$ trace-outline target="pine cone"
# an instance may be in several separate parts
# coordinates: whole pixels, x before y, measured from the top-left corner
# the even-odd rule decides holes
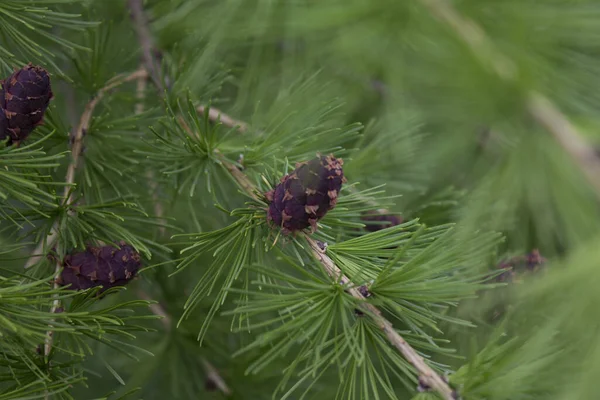
[[[69,289],[76,290],[81,290],[99,286],[103,287],[100,292],[116,286],[122,286],[128,283],[136,274],[140,267],[140,255],[130,246],[123,242],[119,243],[120,248],[108,245],[100,247],[89,247],[84,251],[67,255],[63,263],[64,268],[56,283],[63,286],[70,285]]]
[[[495,267],[503,272],[494,276],[490,276],[487,280],[488,283],[505,283],[510,287],[524,283],[526,278],[532,277],[541,272],[546,266],[546,260],[536,248],[533,251],[522,256],[516,256],[503,261]],[[513,301],[510,291],[502,290],[496,290],[492,292],[488,292],[494,299],[494,305],[489,316],[490,322],[495,322],[504,315],[506,309]]]
[[[401,224],[403,221],[402,217],[394,215],[386,214],[381,214],[376,211],[369,211],[362,216],[361,220],[366,223],[365,229],[370,232],[374,232]]]
[[[46,70],[40,67],[29,64],[23,68],[14,72],[11,76],[0,82],[2,86],[0,90],[0,140],[4,141],[8,137],[8,144],[18,143],[27,138],[34,128],[42,123],[44,114],[53,95],[51,89],[50,78]]]
[[[543,268],[546,262],[545,258],[541,256],[539,250],[535,249],[533,251],[523,256],[518,256],[502,262],[497,267],[497,268],[505,271],[495,277],[495,282],[508,283],[519,282],[523,276],[529,273],[534,273]]]
[[[270,202],[268,212],[268,220],[274,225],[282,228],[285,234],[311,227],[312,232],[316,230],[318,220],[325,216],[327,212],[335,207],[342,184],[345,180],[342,168],[343,160],[336,158],[332,155],[324,156],[319,155],[315,158],[306,162],[298,163],[295,170],[288,175],[284,176],[274,190],[269,191],[266,196]]]

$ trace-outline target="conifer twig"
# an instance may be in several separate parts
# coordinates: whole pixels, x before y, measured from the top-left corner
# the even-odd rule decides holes
[[[100,89],[92,99],[86,106],[81,116],[77,127],[73,133],[71,139],[71,162],[68,167],[65,179],[66,184],[63,194],[66,206],[72,204],[72,196],[73,192],[71,186],[74,184],[76,168],[83,149],[83,138],[89,127],[93,113],[96,107],[106,94],[106,93],[124,83],[129,82],[147,76],[145,69],[140,69],[131,73],[119,75],[109,81],[104,87]],[[45,256],[44,249],[47,246],[51,246],[55,243],[57,234],[57,224],[54,224],[47,238],[39,243],[32,255],[25,264],[25,270],[36,264],[39,260]]]
[[[222,157],[220,151],[216,150],[215,153],[221,157],[221,161],[230,174],[234,179],[244,190],[248,194],[254,199],[258,199],[258,196],[256,194],[256,188],[245,174],[235,165]]]
[[[75,179],[75,173],[83,147],[83,138],[89,127],[93,113],[96,107],[108,92],[124,83],[135,81],[142,78],[146,78],[148,74],[145,69],[139,69],[131,73],[118,75],[109,81],[103,88],[99,89],[93,99],[87,104],[81,117],[77,128],[72,139],[72,151],[71,149],[72,161],[67,170],[66,179],[67,184],[72,185]],[[73,192],[68,185],[65,189],[66,204],[71,204],[72,200]]]
[[[325,270],[327,274],[345,286],[349,286],[348,291],[353,297],[361,301],[361,307],[365,309],[379,327],[384,333],[389,341],[417,371],[422,382],[440,394],[444,400],[456,400],[456,393],[424,360],[403,338],[393,327],[392,323],[386,319],[378,308],[366,301],[366,299],[360,291],[326,253],[325,249],[320,246],[319,243],[307,234],[303,234],[310,246],[312,254],[318,260]],[[242,188],[253,198],[257,198],[256,192],[256,188],[244,173],[228,160],[221,158],[223,164]],[[187,129],[189,133],[189,126]]]
[[[349,286],[348,292],[354,297],[362,302],[360,306],[368,311],[368,315],[370,315],[378,326],[384,333],[392,345],[397,348],[407,361],[418,371],[420,379],[428,386],[439,393],[444,400],[456,400],[455,392],[424,360],[402,337],[393,327],[392,323],[385,318],[377,307],[365,301],[366,299],[358,289],[342,272],[316,241],[305,233],[304,235],[311,248],[311,252],[324,268],[328,275],[340,282],[345,286]],[[256,198],[256,190],[250,183],[247,177],[232,164],[226,160],[221,160],[225,165],[239,185],[246,190],[249,195]]]
[[[226,395],[230,395],[231,391],[216,369],[206,358],[202,357],[201,360],[208,379],[220,390]],[[148,170],[146,175],[151,189],[155,214],[158,218],[163,218],[163,208],[156,194],[156,190],[158,186],[155,181],[154,175],[151,170]],[[166,330],[171,330],[172,326],[172,318],[158,301],[149,305],[149,308],[153,314],[161,317],[161,321]],[[137,97],[139,101],[135,109],[136,114],[142,113],[144,109],[143,101],[147,80],[145,76],[138,79],[137,88]],[[142,290],[138,290],[138,297],[148,301],[152,300],[148,294]],[[161,235],[165,235],[165,229],[163,225],[159,229]],[[183,119],[179,120],[184,123]]]
[[[164,223],[163,215],[164,215],[163,206],[157,195],[158,185],[154,173],[153,169],[146,169],[146,178],[150,191],[155,216],[159,218],[159,222]],[[135,114],[138,115],[144,112],[144,103],[145,93],[147,86],[147,76],[144,76],[137,79],[136,96],[138,102],[135,106]],[[162,237],[167,233],[164,225],[158,227],[159,233]],[[145,67],[141,66],[140,69]]]
[[[390,342],[417,371],[422,382],[440,394],[444,400],[456,400],[455,392],[424,360],[393,327],[392,323],[386,319],[378,308],[368,302],[361,292],[339,268],[331,258],[326,254],[325,250],[318,242],[308,235],[303,234],[309,244],[313,256],[321,263],[327,274],[345,286],[349,286],[348,291],[353,297],[361,301],[361,307],[365,309],[385,335]],[[246,175],[230,162],[221,158],[222,163],[241,187],[253,198],[257,198],[255,186],[250,181]],[[224,114],[216,114],[216,118],[209,115],[210,120],[216,120],[220,117],[221,121],[227,126],[232,127],[238,126],[240,122]],[[179,121],[189,134],[192,134],[191,130],[180,117]],[[388,211],[380,208],[379,213],[385,213]]]
[[[455,392],[424,360],[403,338],[393,327],[392,323],[386,319],[378,308],[368,302],[361,292],[339,268],[318,242],[308,235],[304,234],[305,238],[309,243],[313,256],[321,263],[327,274],[345,286],[349,286],[348,291],[353,297],[361,301],[361,306],[371,315],[375,322],[384,333],[390,342],[418,372],[422,382],[436,391],[446,400],[456,400]],[[246,175],[230,162],[221,158],[222,163],[242,188],[253,198],[257,198],[256,189]],[[220,118],[221,122],[228,127],[243,126],[247,127],[247,124],[239,121],[217,110],[214,114],[209,114],[209,118],[215,121]],[[191,134],[191,130],[180,117],[184,128]],[[389,213],[384,209],[377,209],[380,214]],[[202,113],[203,107],[198,107],[198,111]]]
[[[526,107],[528,112],[538,124],[548,131],[582,171],[600,197],[600,160],[592,147],[588,145],[579,131],[558,108],[546,96],[531,89],[526,97]],[[517,77],[517,68],[513,61],[495,49],[492,43],[486,36],[482,28],[473,21],[459,14],[448,0],[419,0],[433,16],[447,24],[471,49],[473,53],[483,65],[488,65],[502,79],[506,81],[514,81]]]
[[[231,391],[217,370],[206,358],[202,357],[201,361],[207,375],[207,379],[211,381],[217,388],[227,396],[231,395]]]
[[[600,160],[594,148],[588,145],[584,139],[571,122],[546,98],[539,93],[531,92],[527,103],[529,111],[537,122],[553,135],[555,139],[571,157],[583,172],[594,187],[600,196]]]
[[[348,290],[351,295],[362,302],[361,306],[365,308],[386,336],[393,346],[397,348],[407,361],[418,371],[421,381],[439,393],[444,400],[453,400],[457,398],[453,390],[423,359],[397,332],[393,327],[392,323],[385,318],[379,309],[365,301],[365,297],[361,294],[357,287],[351,283],[350,279],[344,275],[334,262],[319,246],[316,241],[309,236],[305,235],[314,256],[322,265],[327,273],[344,284],[351,286]],[[214,153],[221,156],[220,160],[234,179],[248,195],[257,199],[257,190],[248,177],[233,164],[223,157],[217,148]],[[209,117],[210,121],[220,121],[225,125],[232,128],[237,127],[243,133],[248,130],[248,124],[237,120],[218,110],[209,110]],[[185,122],[181,116],[177,120],[190,135],[196,135]],[[196,111],[202,114],[206,111],[204,106],[199,106]]]
[[[166,330],[170,330],[172,326],[172,319],[170,316],[159,302],[154,302],[149,304],[149,308],[153,314],[157,315],[162,318],[160,320]],[[149,301],[154,301],[146,292],[142,290],[138,290],[138,297],[144,300]]]
[[[224,125],[230,128],[237,128],[242,133],[246,133],[249,129],[249,124],[243,121],[237,120],[218,109],[215,109],[211,107],[209,111],[209,120],[213,122],[219,121]],[[236,175],[235,180],[245,189],[247,193],[254,193],[253,185],[249,182],[248,178],[234,165],[230,163],[225,163],[224,165],[232,175]],[[384,208],[379,208],[374,211],[380,214],[388,214],[391,212]],[[200,114],[204,114],[207,107],[198,105],[197,110]],[[182,125],[190,133],[189,127],[187,127],[184,121],[180,118],[179,120]],[[366,198],[366,202],[371,205],[377,205],[374,201]]]
[[[331,258],[327,256],[325,248],[319,244],[316,240],[305,234],[305,237],[315,258],[321,263],[328,275],[335,279],[343,285],[348,287],[347,291],[355,298],[361,301],[361,307],[367,311],[377,325],[384,333],[389,341],[418,372],[420,381],[440,394],[444,400],[456,400],[456,393],[424,360],[406,341],[394,328],[391,322],[385,318],[380,310],[375,306],[367,302],[365,297],[361,292],[339,268]]]
[[[237,128],[240,133],[246,133],[249,129],[249,124],[245,122],[235,119],[218,109],[211,106],[210,108],[205,106],[198,106],[197,109],[198,113],[205,114],[207,108],[209,109],[208,116],[210,121],[215,122],[220,121],[224,125],[231,128]]]
[[[218,389],[226,395],[230,395],[232,392],[224,380],[220,375],[218,371],[205,357],[201,357],[201,361],[208,379],[215,384]],[[152,313],[161,317],[160,321],[161,321],[166,330],[171,330],[173,325],[171,316],[166,311],[160,303],[156,302],[150,304],[149,307]],[[151,297],[143,290],[138,290],[138,297],[147,301],[152,301]]]
[[[71,152],[71,162],[68,167],[65,179],[67,184],[64,191],[65,204],[67,207],[71,205],[73,200],[73,193],[72,186],[75,181],[75,173],[83,147],[83,138],[89,127],[94,110],[106,93],[124,83],[132,81],[146,75],[146,71],[142,69],[128,74],[123,74],[119,75],[110,81],[96,93],[95,97],[87,104],[82,114],[77,127],[73,134]],[[58,236],[58,224],[54,223],[47,240],[42,240],[35,251],[34,256],[29,259],[26,267],[35,264],[40,257],[39,253],[43,253],[44,243],[54,244]],[[51,328],[46,333],[46,338],[44,346],[44,356],[47,360],[52,350],[54,332]],[[60,259],[56,264],[54,278],[53,289],[59,288],[58,281],[61,265]],[[53,300],[51,308],[51,313],[56,313],[60,307],[60,300],[56,294]],[[51,320],[50,326],[55,320]]]
[[[145,67],[149,74],[155,86],[162,94],[165,89],[160,74],[160,64],[154,54],[155,49],[153,36],[152,36],[148,20],[143,7],[143,0],[128,0],[127,4],[132,18],[138,39],[142,49],[142,56]]]

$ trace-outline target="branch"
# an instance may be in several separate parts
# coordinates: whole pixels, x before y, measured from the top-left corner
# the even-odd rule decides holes
[[[385,334],[392,345],[397,348],[405,358],[418,372],[422,382],[436,391],[446,400],[456,400],[456,393],[423,359],[397,332],[392,325],[374,305],[367,303],[365,298],[358,289],[341,271],[315,240],[305,234],[313,254],[329,275],[343,284],[350,286],[348,290],[351,295],[361,301],[361,305]],[[252,197],[257,198],[257,188],[243,172],[239,170],[237,166],[222,157],[220,152],[216,149],[215,153],[220,156],[220,160],[234,179],[246,193]],[[248,124],[233,118],[216,109],[210,109],[208,117],[213,122],[221,121],[226,126],[233,128],[237,127],[240,132],[244,133],[248,131]],[[184,129],[191,135],[196,135],[180,116],[178,120]],[[205,106],[200,106],[196,110],[203,115],[206,110]],[[130,4],[137,1],[130,0]],[[216,380],[215,384],[220,385]]]
[[[242,189],[254,199],[256,200],[258,199],[256,187],[249,179],[237,166],[225,159],[219,151],[215,149],[215,153],[220,156],[220,159],[222,163],[236,182],[240,185]]]
[[[247,133],[249,129],[249,125],[245,122],[235,119],[216,108],[210,107],[208,116],[210,121],[215,122],[220,121],[224,125],[231,128],[237,128],[239,132],[243,133]],[[202,106],[198,106],[197,109],[198,113],[205,114],[208,107]]]
[[[231,391],[216,369],[209,361],[202,357],[201,360],[207,375],[207,379],[214,383],[217,388],[227,396],[231,395]]]
[[[526,95],[526,109],[537,123],[547,130],[562,147],[582,171],[600,197],[600,160],[595,153],[594,149],[588,145],[581,134],[562,112],[544,95],[532,90]],[[419,0],[433,16],[445,23],[470,47],[472,52],[483,65],[489,65],[501,79],[511,82],[516,79],[518,70],[514,62],[495,49],[492,43],[485,34],[481,27],[471,20],[460,15],[448,0]]]
[[[423,383],[439,393],[444,400],[456,400],[456,393],[424,360],[403,338],[393,327],[392,323],[386,319],[378,308],[367,302],[365,298],[356,285],[354,285],[348,277],[344,275],[334,262],[326,253],[326,249],[307,234],[303,234],[310,246],[312,254],[320,263],[328,275],[345,286],[349,286],[348,292],[355,298],[361,301],[361,305],[373,319],[374,321],[384,333],[389,341],[418,372],[420,378]],[[256,198],[257,189],[243,172],[238,169],[234,164],[223,158],[220,158],[223,164],[242,188],[252,197]],[[185,129],[190,132],[189,127]]]
[[[353,297],[361,301],[361,307],[367,311],[377,325],[384,333],[389,341],[419,373],[420,380],[427,386],[438,392],[444,400],[456,400],[456,393],[424,360],[403,338],[393,327],[392,323],[386,319],[378,308],[367,302],[363,294],[337,266],[333,260],[326,253],[326,247],[306,234],[304,234],[314,256],[321,264],[329,275],[343,285],[349,287],[347,290]]]
[[[249,124],[245,122],[235,119],[219,110],[211,107],[209,110],[209,121],[216,122],[220,121],[224,125],[231,128],[237,128],[242,133],[246,133],[249,129]],[[246,176],[234,165],[230,163],[224,162],[225,166],[234,177],[243,189],[253,197],[256,198],[254,188]],[[379,208],[374,211],[380,214],[390,214],[389,210],[383,208]],[[203,114],[205,113],[207,107],[203,106],[198,106],[197,109],[198,113]],[[181,118],[179,120],[183,127],[190,133],[192,132]],[[375,202],[371,199],[364,199],[368,204],[376,206]]]
[[[208,379],[215,384],[216,387],[229,397],[231,391],[216,369],[206,358],[202,357],[201,360]],[[146,175],[151,191],[156,216],[160,218],[163,216],[163,208],[156,194],[157,187],[152,170],[149,169]],[[161,321],[166,330],[171,330],[172,326],[172,319],[159,302],[149,304],[149,308],[153,314],[161,317]],[[140,77],[137,82],[137,97],[139,101],[135,109],[135,114],[140,114],[144,111],[143,99],[147,81],[146,77]],[[141,290],[138,290],[138,297],[148,301],[152,300],[148,294]],[[161,225],[160,230],[161,235],[165,235],[165,228]],[[181,119],[180,121],[185,122]]]
[[[160,91],[161,95],[165,90],[160,74],[160,64],[154,54],[154,40],[149,27],[149,23],[143,8],[143,0],[128,0],[127,4],[132,18],[138,39],[142,49],[142,57],[145,67],[149,74],[156,88]]]
[[[171,330],[172,324],[172,319],[167,313],[160,303],[157,302],[149,304],[149,308],[153,314],[161,317],[160,321],[162,323],[166,330]],[[144,300],[149,301],[153,301],[149,295],[143,290],[138,290],[138,297]]]
[[[538,93],[531,92],[527,104],[529,111],[535,120],[554,136],[555,139],[571,157],[584,173],[599,195],[600,195],[600,159],[593,147],[589,146],[577,130],[563,114],[546,98]]]
[[[163,218],[164,213],[163,206],[157,195],[158,187],[153,169],[148,168],[145,175],[147,180],[153,205],[154,212],[160,223],[164,223],[165,222]],[[135,114],[138,115],[144,111],[144,105],[145,93],[147,86],[147,76],[137,78],[136,95],[138,102],[135,107]],[[164,225],[162,225],[157,228],[161,237],[166,234],[166,229]]]
[[[140,69],[128,74],[121,74],[110,80],[104,87],[99,90],[95,96],[86,106],[81,116],[77,127],[71,137],[71,162],[68,167],[65,179],[67,184],[63,193],[65,200],[65,205],[71,205],[73,193],[71,186],[73,186],[75,179],[75,173],[83,147],[83,138],[89,127],[93,113],[96,107],[106,94],[106,93],[122,84],[148,76],[145,70]],[[25,269],[30,268],[38,262],[45,256],[44,249],[48,246],[53,246],[57,239],[57,224],[53,225],[47,238],[39,243],[32,255],[25,264]]]
[[[96,95],[86,106],[82,114],[77,127],[72,137],[71,162],[68,167],[65,179],[67,184],[64,191],[65,205],[67,208],[72,204],[73,198],[73,192],[72,187],[75,182],[75,173],[83,148],[83,138],[89,127],[93,113],[96,107],[103,98],[107,92],[124,83],[132,81],[146,75],[146,70],[138,70],[132,73],[119,75],[107,83],[107,85],[99,90]],[[27,268],[37,263],[41,256],[38,254],[43,254],[46,242],[51,246],[56,243],[58,235],[58,223],[55,223],[52,228],[46,240],[42,240],[34,252],[34,256],[29,259],[25,267]],[[52,349],[54,332],[51,328],[46,334],[46,338],[44,346],[44,356],[47,361]],[[53,288],[58,289],[58,280],[61,268],[61,263],[58,259],[55,269]],[[56,294],[51,307],[51,313],[55,313],[60,308],[60,300]],[[50,321],[50,328],[54,321]]]
[[[89,127],[94,110],[99,103],[109,91],[125,83],[148,77],[147,72],[143,69],[139,69],[129,74],[121,74],[110,80],[104,87],[99,90],[94,98],[87,104],[81,117],[78,126],[72,139],[72,151],[71,149],[72,161],[67,170],[66,179],[67,184],[72,185],[75,179],[75,172],[82,152],[83,144],[83,138]],[[73,191],[67,186],[64,193],[66,198],[66,204],[70,205],[72,202]]]
[[[232,392],[218,372],[216,368],[205,358],[201,356],[201,361],[208,379],[215,384],[216,387],[226,395],[231,395]],[[172,326],[172,319],[159,302],[149,304],[150,311],[161,318],[160,320],[167,331],[171,330]],[[153,301],[148,294],[142,290],[138,290],[138,297],[147,301]]]

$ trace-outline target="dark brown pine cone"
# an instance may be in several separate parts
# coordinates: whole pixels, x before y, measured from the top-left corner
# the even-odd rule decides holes
[[[335,207],[341,187],[345,180],[342,168],[343,160],[336,158],[332,155],[324,156],[319,155],[315,158],[307,162],[297,163],[295,171],[283,177],[275,189],[265,194],[270,202],[268,212],[268,219],[274,226],[281,227],[286,234],[311,227],[312,231],[316,230],[318,220],[325,216],[328,211]]]
[[[508,283],[519,282],[524,275],[528,273],[534,273],[543,268],[546,262],[545,258],[541,256],[539,250],[535,249],[533,251],[523,256],[517,256],[502,262],[497,267],[497,268],[505,271],[495,277],[495,282]]]
[[[369,211],[362,216],[361,219],[366,224],[365,229],[370,232],[374,232],[401,224],[403,221],[402,217],[394,215],[386,214],[382,214],[376,211]]]
[[[512,257],[501,262],[496,267],[501,273],[497,275],[491,276],[487,280],[488,283],[506,283],[508,288],[524,283],[527,278],[532,278],[545,269],[547,261],[536,248],[532,251],[524,255]],[[495,322],[505,315],[505,309],[514,301],[509,290],[495,290],[487,293],[492,296],[494,306],[491,310],[489,317],[491,322]]]
[[[42,123],[44,114],[53,95],[51,89],[50,78],[46,70],[40,67],[29,64],[23,68],[14,72],[11,76],[0,82],[2,86],[0,90],[0,140],[5,141],[8,137],[8,144],[17,144],[27,138],[34,128]]]
[[[84,251],[67,255],[64,260],[63,265],[63,270],[57,281],[61,286],[70,285],[69,289],[76,290],[81,290],[99,286],[103,287],[100,292],[116,286],[124,286],[136,275],[140,267],[140,255],[129,245],[123,242],[119,243],[120,248],[109,245],[100,247],[88,247]]]

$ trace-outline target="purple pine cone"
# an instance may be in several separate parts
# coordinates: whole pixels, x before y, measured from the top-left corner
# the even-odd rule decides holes
[[[60,276],[57,281],[60,286],[70,285],[69,289],[76,290],[81,290],[99,286],[103,287],[100,292],[116,286],[123,286],[135,277],[140,267],[140,255],[130,246],[123,242],[119,243],[120,248],[108,245],[100,247],[89,247],[84,251],[67,255],[63,263],[64,268]]]
[[[376,211],[370,211],[361,217],[362,221],[365,222],[365,229],[370,232],[375,232],[384,229],[399,225],[403,222],[402,217],[394,215],[386,214],[381,214]]]
[[[526,274],[531,273],[535,273],[543,269],[546,263],[546,259],[542,257],[538,249],[534,249],[529,253],[523,256],[518,256],[502,262],[496,267],[504,271],[494,279],[497,282],[507,283],[518,282]]]
[[[295,170],[291,173],[283,177],[274,190],[265,194],[270,202],[268,212],[268,221],[273,225],[282,228],[283,232],[287,234],[311,227],[313,233],[316,229],[318,220],[325,216],[327,212],[335,207],[340,190],[345,180],[342,168],[343,160],[336,158],[332,155],[324,156],[319,155],[310,161],[298,163]]]
[[[51,89],[50,78],[46,70],[40,67],[29,64],[23,68],[14,72],[11,76],[0,82],[2,86],[0,90],[0,140],[4,141],[8,136],[8,144],[18,143],[26,139],[36,126],[41,124],[48,105],[53,96]]]

